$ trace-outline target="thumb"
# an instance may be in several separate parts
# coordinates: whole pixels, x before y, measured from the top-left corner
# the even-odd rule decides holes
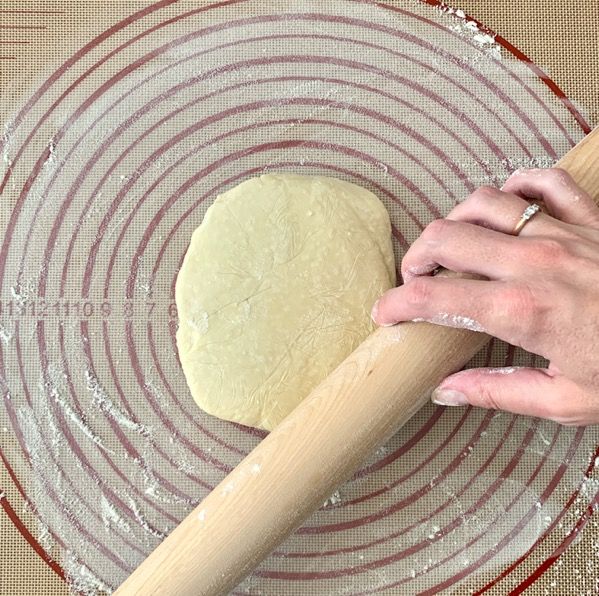
[[[480,368],[461,371],[446,378],[433,392],[431,399],[436,404],[450,406],[469,405],[506,411],[514,413],[551,419],[564,424],[588,424],[584,392],[575,382],[552,370],[536,368],[512,368]]]

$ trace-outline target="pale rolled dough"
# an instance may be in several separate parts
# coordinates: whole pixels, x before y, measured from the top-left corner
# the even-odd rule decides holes
[[[201,225],[194,232],[175,287],[179,319],[177,338],[180,360],[193,397],[203,410],[220,418],[271,430],[373,330],[369,312],[376,299],[396,282],[388,212],[374,194],[356,185],[329,177],[286,174],[268,174],[244,182],[217,198],[208,210]]]

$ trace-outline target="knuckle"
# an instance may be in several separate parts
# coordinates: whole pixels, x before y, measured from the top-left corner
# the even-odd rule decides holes
[[[523,285],[515,290],[512,295],[511,306],[511,311],[513,316],[518,317],[524,315],[529,319],[537,312],[537,298],[527,285]]]
[[[501,309],[507,314],[513,316],[517,316],[528,313],[532,306],[531,301],[530,293],[523,289],[523,287],[515,285],[504,289],[499,298],[503,308]]]
[[[411,304],[418,305],[426,304],[430,299],[432,295],[432,282],[431,278],[425,277],[417,277],[408,283],[405,287],[407,301]]]
[[[486,206],[489,202],[497,198],[497,194],[500,192],[496,188],[491,186],[486,185],[478,188],[470,195],[469,199],[472,203],[477,204],[481,204]]]
[[[520,307],[520,310],[528,314],[531,318],[531,322],[537,326],[544,324],[548,308],[539,291],[529,285],[523,285],[519,290],[517,303]]]
[[[550,308],[543,296],[544,292],[538,290],[527,284],[521,284],[507,289],[503,293],[502,300],[507,318],[518,329],[523,331],[522,322],[526,320],[528,332],[525,334],[529,336],[538,334],[546,325],[548,321]]]
[[[550,180],[557,184],[564,185],[568,185],[572,183],[572,179],[570,175],[567,171],[563,169],[558,167],[554,167],[546,170],[546,174]]]
[[[555,238],[544,237],[535,239],[533,247],[535,258],[540,264],[552,266],[562,264],[571,256],[569,248],[563,240],[559,240]]]
[[[417,239],[410,247],[404,255],[401,260],[400,269],[403,272],[408,271],[417,260],[418,256],[417,251],[415,248],[418,241]]]
[[[484,408],[498,410],[502,408],[499,405],[495,394],[485,385],[483,385],[478,388],[478,405]]]
[[[453,222],[449,220],[445,219],[436,219],[429,223],[426,227],[422,235],[425,240],[430,241],[436,241],[440,238],[444,237],[448,234],[449,230],[452,226]]]
[[[519,167],[513,174],[513,176],[523,176],[537,173],[542,170],[538,168],[530,167]]]
[[[377,307],[378,315],[386,314],[392,310],[395,304],[395,299],[394,295],[390,292],[386,292],[386,293],[382,295],[379,299],[377,303]]]
[[[464,221],[485,227],[490,227],[488,220],[490,210],[496,209],[498,200],[501,195],[501,191],[494,187],[485,185],[479,187],[462,202],[456,209],[456,215],[453,219]]]

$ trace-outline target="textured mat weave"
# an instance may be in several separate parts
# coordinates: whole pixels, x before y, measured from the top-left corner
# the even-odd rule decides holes
[[[115,587],[260,438],[259,433],[205,416],[194,407],[178,365],[173,340],[177,317],[172,295],[173,281],[188,238],[217,192],[250,175],[274,169],[336,175],[369,187],[385,202],[393,223],[397,259],[429,220],[441,216],[479,184],[500,183],[516,166],[550,165],[579,140],[599,118],[599,13],[595,2],[463,2],[461,8],[479,22],[443,5],[407,0],[376,3],[346,0],[293,2],[230,0],[216,4],[189,2],[3,2],[0,9],[3,139],[0,269],[0,445],[4,462],[0,467],[0,595],[63,595],[71,589],[100,594]],[[236,591],[241,594],[473,593],[484,590],[493,595],[527,589],[533,594],[593,594],[597,589],[598,565],[596,508],[599,488],[596,429],[565,429],[547,422],[476,410],[452,411],[427,406]],[[539,359],[495,341],[472,364],[535,364]],[[496,39],[480,22],[502,34]],[[523,51],[539,68],[523,61]]]

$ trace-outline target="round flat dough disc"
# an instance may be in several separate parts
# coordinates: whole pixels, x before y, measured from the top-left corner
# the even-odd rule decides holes
[[[179,320],[177,338],[180,360],[193,397],[203,410],[220,418],[271,430],[374,329],[369,314],[374,301],[396,282],[388,212],[376,196],[361,187],[334,178],[288,174],[268,174],[244,182],[219,197],[208,210],[200,227],[195,230],[175,286]]]

